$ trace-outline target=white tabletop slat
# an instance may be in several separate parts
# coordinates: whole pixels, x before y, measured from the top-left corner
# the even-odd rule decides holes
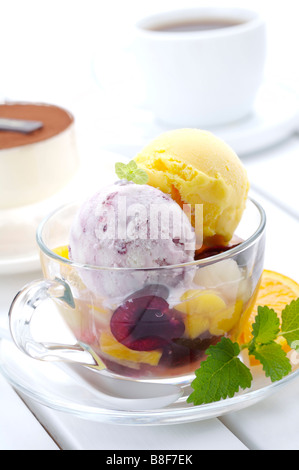
[[[246,446],[216,418],[199,422],[175,425],[149,426],[133,426],[108,424],[88,421],[75,416],[50,410],[31,401],[26,400],[33,412],[38,415],[40,420],[63,450],[168,450],[172,451],[185,450],[247,450]]]
[[[298,428],[299,402],[298,398],[299,394],[299,378],[278,391],[272,396],[257,404],[247,409],[241,411],[235,412],[220,418],[221,422],[237,436],[250,450],[299,450],[299,433]]]
[[[55,442],[49,434],[32,413],[20,397],[0,374],[0,450],[59,450],[59,446]],[[4,277],[0,276],[0,337],[5,337],[9,336],[8,327],[8,310],[10,303],[17,292],[23,285],[32,280],[32,276],[36,276],[40,277],[40,272],[21,275],[16,275],[12,277]]]
[[[0,374],[0,450],[59,450],[59,448],[47,431],[42,426],[32,413],[17,394]]]

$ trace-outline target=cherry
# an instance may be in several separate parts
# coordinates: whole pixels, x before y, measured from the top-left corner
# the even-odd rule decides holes
[[[178,314],[175,310],[171,309],[164,298],[149,295],[141,297],[129,299],[115,311],[111,319],[110,325],[111,331],[114,336],[120,343],[133,350],[146,351],[162,348],[174,338],[178,338],[183,335],[185,327],[183,321],[179,318]]]

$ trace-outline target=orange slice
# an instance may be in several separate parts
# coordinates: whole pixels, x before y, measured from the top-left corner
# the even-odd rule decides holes
[[[158,350],[148,351],[140,351],[132,350],[123,345],[116,340],[113,335],[108,332],[102,332],[100,339],[100,346],[102,352],[117,359],[135,362],[139,363],[143,363],[155,366],[157,365],[162,355],[162,351]]]
[[[281,314],[286,305],[299,297],[299,284],[290,278],[282,274],[272,271],[264,270],[254,306],[248,312],[247,317],[245,313],[241,323],[238,338],[238,342],[243,345],[252,339],[252,325],[255,321],[255,317],[257,314],[258,306],[267,306],[275,310],[281,320]],[[279,337],[277,341],[278,341],[287,353],[290,349],[284,338]],[[259,364],[260,363],[250,356],[250,361],[251,365]]]

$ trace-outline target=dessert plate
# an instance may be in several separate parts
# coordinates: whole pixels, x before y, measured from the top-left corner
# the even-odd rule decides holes
[[[161,401],[157,400],[157,405],[162,403],[166,406],[143,408],[139,406],[139,396],[136,400],[136,407],[133,399],[130,400],[130,409],[124,405],[124,400],[129,397],[120,397],[118,402],[116,394],[109,406],[103,398],[103,393],[97,393],[97,389],[91,386],[90,381],[86,382],[85,378],[73,370],[67,364],[42,362],[30,358],[16,348],[13,342],[4,338],[0,342],[0,372],[17,391],[31,399],[52,409],[78,416],[93,421],[126,425],[166,425],[199,421],[221,416],[233,411],[237,411],[255,404],[274,393],[299,376],[297,366],[295,366],[293,372],[279,382],[272,383],[264,375],[258,366],[252,369],[254,379],[252,387],[238,394],[232,398],[209,404],[198,406],[189,405],[186,400],[192,389],[187,385],[182,388],[182,396],[170,395],[171,399],[167,404],[167,400]],[[108,392],[111,398],[111,386]],[[99,373],[93,370],[94,375]],[[173,392],[173,388],[169,389]]]

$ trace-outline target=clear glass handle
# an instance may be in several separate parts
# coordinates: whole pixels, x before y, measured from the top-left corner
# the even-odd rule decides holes
[[[69,284],[59,278],[54,280],[37,280],[27,285],[17,294],[12,303],[9,312],[9,320],[11,335],[16,345],[26,354],[35,359],[50,361],[60,361],[81,363],[82,365],[95,366],[99,365],[91,351],[88,350],[88,346],[84,347],[78,343],[73,345],[42,342],[38,342],[33,338],[31,328],[31,322],[36,309],[44,302],[49,299],[54,299],[65,304],[71,308],[76,308]]]

